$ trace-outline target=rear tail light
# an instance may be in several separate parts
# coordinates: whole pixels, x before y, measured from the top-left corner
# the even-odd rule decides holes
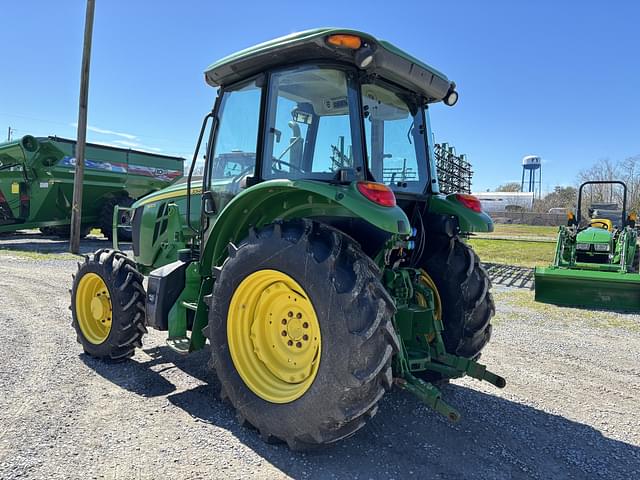
[[[379,205],[387,207],[392,207],[396,206],[396,199],[392,190],[387,186],[383,184],[374,182],[367,182],[363,181],[357,183],[358,191],[369,200]]]
[[[479,213],[482,212],[482,208],[480,200],[476,197],[472,195],[466,194],[456,194],[455,196],[458,202],[459,202],[471,210]]]

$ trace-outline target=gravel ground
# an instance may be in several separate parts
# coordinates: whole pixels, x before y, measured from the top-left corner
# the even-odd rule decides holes
[[[396,390],[383,397],[378,415],[355,436],[319,453],[293,454],[283,445],[265,445],[254,431],[237,426],[232,408],[217,398],[218,382],[207,370],[208,349],[184,358],[167,349],[163,332],[151,332],[133,359],[122,364],[106,364],[84,356],[71,328],[68,291],[76,262],[54,253],[64,251],[65,245],[45,249],[54,254],[31,259],[4,249],[29,247],[35,239],[18,237],[0,240],[0,437],[0,478],[155,478],[433,478],[448,479],[575,478],[640,478],[640,316],[557,308],[535,304],[529,289],[495,287],[497,310],[493,340],[483,354],[483,362],[508,379],[504,391],[471,379],[461,379],[443,388],[445,398],[464,415],[456,426],[437,416],[409,394]],[[83,248],[94,249],[96,240]]]

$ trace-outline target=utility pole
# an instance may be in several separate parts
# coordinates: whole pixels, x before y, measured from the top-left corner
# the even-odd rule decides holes
[[[81,222],[83,186],[85,152],[87,117],[88,95],[92,34],[94,17],[95,0],[87,0],[87,5],[85,21],[84,41],[81,71],[81,77],[78,122],[76,152],[75,156],[76,160],[72,206],[70,241],[69,249],[72,254],[79,254]]]

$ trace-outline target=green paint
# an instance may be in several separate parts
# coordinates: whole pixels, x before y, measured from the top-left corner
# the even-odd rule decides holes
[[[577,234],[576,241],[578,243],[586,243],[590,244],[599,243],[609,243],[612,238],[612,234],[608,231],[602,228],[594,227],[589,227],[582,231]]]
[[[535,300],[541,302],[569,306],[577,306],[601,308],[625,311],[640,311],[640,275],[634,262],[638,247],[636,230],[630,226],[616,229],[612,232],[596,227],[579,228],[575,226],[568,227],[562,226],[559,229],[553,264],[547,268],[539,267],[535,268]],[[596,245],[608,245],[608,252],[596,251]]]
[[[476,212],[468,208],[462,204],[456,199],[455,194],[450,194],[446,196],[442,195],[434,195],[430,200],[430,211],[435,213],[452,215],[457,217],[459,222],[461,232],[465,233],[480,232],[492,232],[494,228],[493,222],[490,216],[483,212]]]
[[[538,267],[535,271],[535,300],[541,302],[567,306],[575,306],[595,308],[603,308],[624,311],[640,311],[640,275],[633,273],[625,273],[549,267],[545,268]]]
[[[245,190],[230,201],[217,217],[204,242],[202,261],[203,274],[211,271],[212,266],[221,264],[226,256],[228,242],[237,243],[248,235],[249,228],[262,226],[272,223],[277,219],[286,220],[297,218],[308,218],[328,216],[362,218],[384,231],[405,234],[409,233],[409,219],[400,207],[383,207],[375,204],[366,198],[357,190],[355,182],[348,185],[338,185],[318,181],[302,180],[293,181],[284,179],[266,181]]]
[[[394,326],[400,342],[400,352],[394,359],[394,377],[403,379],[397,384],[419,397],[424,403],[455,422],[461,417],[458,412],[442,400],[440,391],[429,382],[416,378],[415,373],[429,371],[436,372],[447,378],[455,378],[467,375],[477,379],[486,381],[502,389],[506,383],[503,378],[487,370],[485,366],[473,360],[447,353],[441,333],[445,328],[441,320],[434,315],[435,307],[434,292],[418,281],[420,270],[406,268],[386,269],[383,273],[383,283],[394,299],[397,309],[394,319]],[[417,304],[416,293],[423,299],[423,305]]]
[[[327,44],[326,40],[328,36],[336,34],[348,34],[358,36],[372,48],[373,60],[367,71],[389,79],[401,85],[424,94],[430,102],[438,102],[447,94],[452,84],[444,74],[386,41],[377,39],[371,35],[357,30],[329,28],[319,28],[291,34],[265,42],[224,57],[208,67],[205,72],[205,80],[212,86],[228,85],[268,69],[290,64],[293,56],[298,62],[314,58],[348,62],[355,65],[354,50],[335,47]]]

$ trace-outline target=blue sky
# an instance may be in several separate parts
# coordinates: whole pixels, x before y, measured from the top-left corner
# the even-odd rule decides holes
[[[454,144],[459,152],[468,154],[475,168],[474,189],[483,190],[520,178],[520,158],[531,153],[543,156],[543,191],[557,184],[573,184],[576,171],[602,158],[619,159],[640,153],[640,40],[638,33],[640,2],[530,1],[391,2],[387,1],[351,2],[262,2],[148,1],[97,0],[93,46],[89,106],[89,140],[191,156],[202,117],[214,100],[214,90],[205,84],[202,71],[221,56],[271,38],[312,27],[334,25],[361,29],[388,40],[444,72],[459,85],[460,101],[455,107],[435,106],[431,113],[436,140]],[[0,76],[0,138],[5,138],[8,125],[16,129],[15,137],[28,134],[75,137],[85,0],[24,1],[3,4],[3,26],[0,32],[3,66]]]

